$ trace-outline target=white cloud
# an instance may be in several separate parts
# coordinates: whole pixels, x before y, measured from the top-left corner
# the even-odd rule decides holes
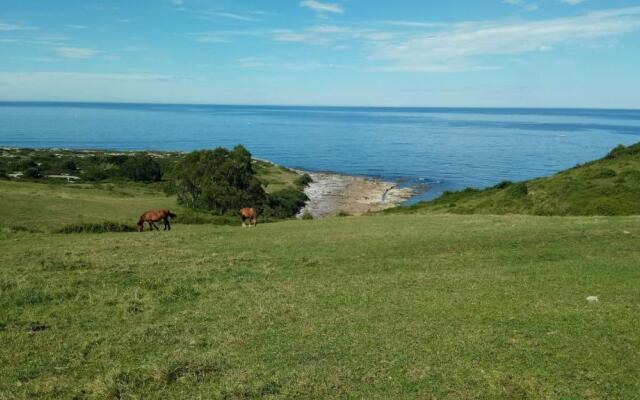
[[[60,57],[74,59],[89,59],[94,57],[100,53],[99,51],[92,49],[85,48],[65,47],[58,47],[54,49],[58,56]]]
[[[406,70],[428,71],[464,70],[490,67],[481,64],[478,59],[488,56],[515,55],[534,52],[547,51],[554,47],[599,38],[617,36],[640,29],[640,7],[591,12],[582,16],[523,22],[505,22],[461,23],[435,33],[419,33],[402,36],[399,40],[385,40],[372,43],[372,57],[392,63],[394,68]]]
[[[585,1],[583,0],[562,0],[563,2],[568,4],[571,5],[576,5],[581,3]]]
[[[318,13],[322,16],[326,13],[340,14],[344,14],[344,9],[341,5],[333,3],[323,3],[319,1],[313,0],[304,0],[299,3],[300,7],[308,8]]]

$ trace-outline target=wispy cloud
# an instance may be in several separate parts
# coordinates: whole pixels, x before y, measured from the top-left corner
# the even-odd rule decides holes
[[[313,0],[305,0],[298,3],[301,7],[310,9],[314,11],[320,15],[320,16],[324,16],[328,13],[333,14],[344,14],[344,8],[340,4],[332,3],[324,3],[319,1]]]
[[[17,31],[26,31],[37,30],[37,28],[27,26],[19,24],[8,23],[0,22],[0,31],[4,32]]]
[[[86,48],[66,47],[58,47],[54,49],[56,53],[59,57],[73,59],[88,59],[93,58],[101,52],[93,49]]]
[[[352,49],[364,55],[362,60],[368,63],[372,69],[426,72],[448,72],[490,70],[504,67],[515,56],[531,53],[551,51],[562,46],[588,45],[603,39],[611,39],[640,29],[640,7],[593,11],[579,16],[533,20],[502,20],[478,22],[474,21],[450,24],[404,21],[379,21],[366,28],[331,24],[310,26],[304,29],[214,31],[192,34],[194,40],[199,42],[222,43],[232,42],[242,36],[254,36],[258,40],[270,39],[276,42],[283,42],[330,47],[337,50]]]
[[[566,45],[598,38],[617,36],[640,29],[640,7],[627,8],[592,12],[582,16],[523,22],[505,22],[461,23],[436,33],[412,34],[399,40],[389,40],[373,43],[372,58],[391,62],[394,68],[403,70],[430,71],[465,70],[492,67],[481,64],[479,59],[488,56],[514,55],[551,50],[556,46]]]
[[[258,19],[254,17],[235,13],[207,11],[204,11],[200,14],[205,17],[214,17],[230,19],[241,21],[246,21],[248,22],[253,21],[257,21]]]
[[[95,73],[73,72],[47,71],[39,72],[0,72],[0,83],[23,83],[43,81],[55,82],[58,79],[72,79],[96,81],[168,81],[176,80],[178,78],[169,75],[153,74],[137,74],[115,73]]]

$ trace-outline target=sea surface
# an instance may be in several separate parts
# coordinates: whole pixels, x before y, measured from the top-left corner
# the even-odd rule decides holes
[[[411,200],[416,201],[436,197],[444,191],[470,187],[483,188],[505,180],[517,181],[547,175],[602,156],[618,144],[628,145],[640,141],[640,110],[550,109],[390,108],[235,106],[69,103],[0,103],[0,146],[23,147],[52,147],[78,149],[149,150],[191,150],[243,144],[257,157],[287,166],[314,171],[328,171],[394,180],[408,186],[429,184],[432,189]]]

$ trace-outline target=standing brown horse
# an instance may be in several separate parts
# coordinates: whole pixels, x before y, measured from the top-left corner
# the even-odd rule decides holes
[[[146,221],[149,225],[151,232],[154,228],[159,231],[158,225],[157,227],[154,223],[164,219],[164,230],[171,230],[169,218],[175,218],[177,215],[167,210],[160,210],[148,211],[141,215],[137,224],[138,229],[139,233],[144,231],[144,224]]]
[[[257,226],[257,221],[258,215],[255,209],[253,208],[243,208],[241,209],[240,210],[240,214],[242,218],[242,226],[245,227],[245,223],[248,219],[249,223],[249,227],[253,226],[253,227]]]

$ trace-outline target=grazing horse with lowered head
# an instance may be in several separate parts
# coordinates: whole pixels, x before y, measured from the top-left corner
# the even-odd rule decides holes
[[[244,208],[240,209],[240,214],[242,218],[242,226],[245,227],[245,223],[248,219],[249,223],[249,227],[253,227],[257,226],[257,221],[258,215],[255,209],[253,208]]]
[[[164,222],[164,230],[171,230],[170,218],[175,218],[177,215],[168,210],[162,209],[160,210],[148,211],[141,215],[137,224],[138,229],[139,233],[144,231],[144,224],[146,221],[149,225],[151,232],[154,228],[159,231],[159,227],[154,224],[162,219]]]

